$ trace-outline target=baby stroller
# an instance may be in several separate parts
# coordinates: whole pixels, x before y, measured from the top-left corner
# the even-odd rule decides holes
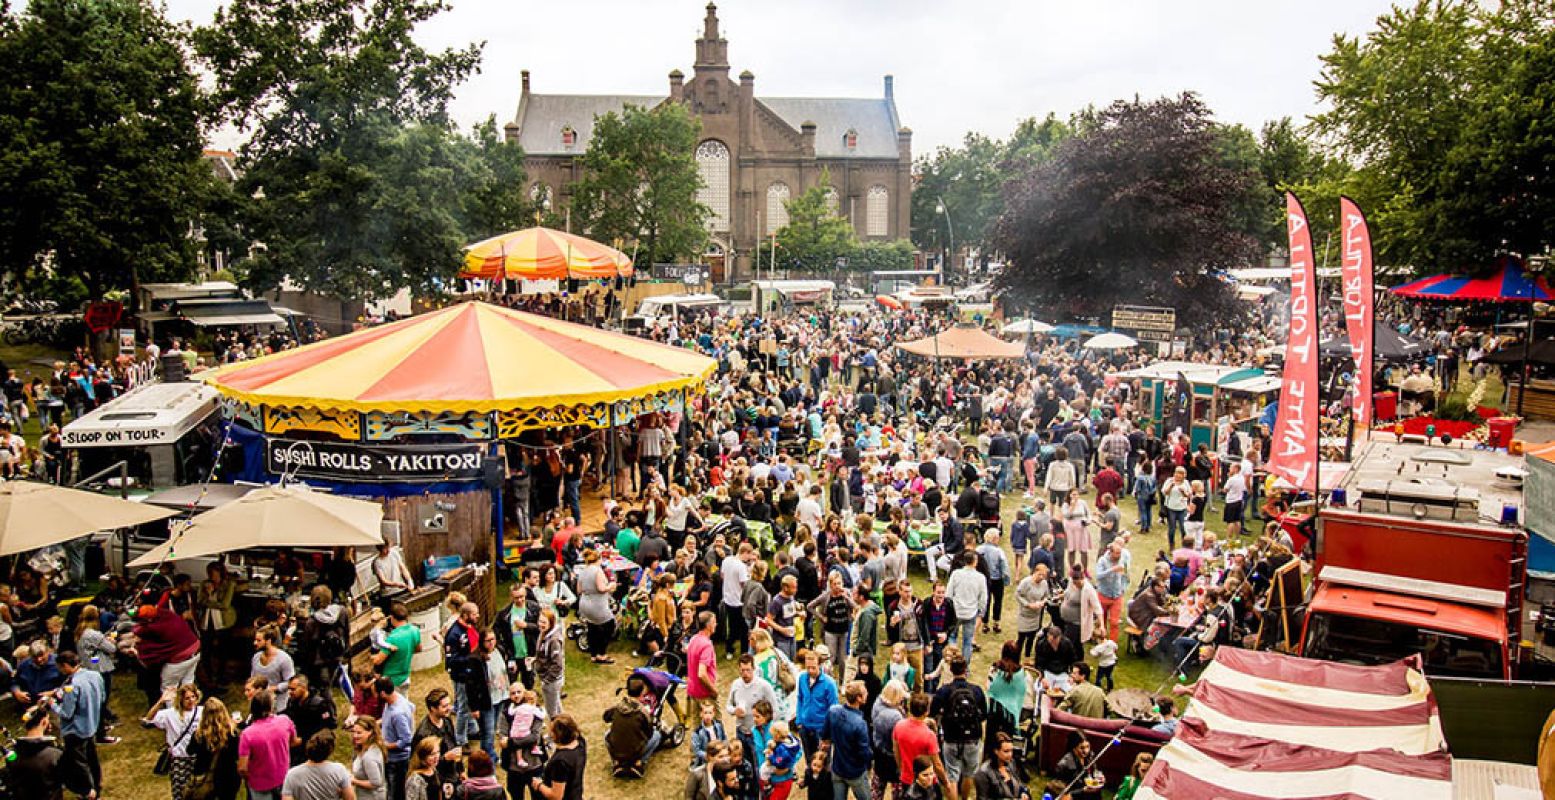
[[[673,723],[666,721],[665,708],[676,708],[675,689],[682,681],[678,677],[660,670],[637,668],[629,676],[625,686],[615,692],[621,700],[617,706],[606,712],[605,718],[609,725],[606,736],[606,743],[616,777],[641,778],[649,741],[655,732],[660,737],[656,751],[676,747],[684,743],[686,728],[676,709]],[[646,694],[631,698],[628,690],[635,681],[641,681],[647,688]],[[647,718],[647,733],[642,728],[644,714]]]

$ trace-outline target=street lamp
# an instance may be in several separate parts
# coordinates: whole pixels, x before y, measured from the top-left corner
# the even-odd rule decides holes
[[[947,259],[954,258],[955,253],[953,227],[950,215],[942,196],[937,196],[936,208],[935,209],[936,213],[943,215],[946,221],[947,229],[947,237],[949,246]],[[949,271],[944,269],[945,264],[942,262],[942,282],[948,277]]]

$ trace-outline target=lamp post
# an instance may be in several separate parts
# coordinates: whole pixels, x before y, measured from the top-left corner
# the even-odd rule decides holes
[[[943,215],[946,221],[947,229],[947,236],[949,247],[947,253],[947,260],[953,258],[955,253],[953,227],[952,221],[946,204],[941,196],[936,196],[936,213]],[[944,268],[948,265],[942,262],[942,284],[948,276],[949,270]]]

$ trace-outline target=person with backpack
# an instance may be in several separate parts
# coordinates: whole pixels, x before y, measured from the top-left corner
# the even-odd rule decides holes
[[[981,764],[983,732],[988,712],[988,704],[983,689],[967,681],[967,661],[953,652],[948,655],[952,680],[935,694],[931,709],[932,715],[939,719],[942,737],[944,741],[943,756],[948,782],[957,789],[955,797],[970,796],[973,776]]]
[[[334,592],[323,584],[313,587],[310,597],[311,612],[302,625],[298,645],[302,674],[306,675],[316,691],[328,694],[349,648],[349,616],[342,605],[334,602]]]

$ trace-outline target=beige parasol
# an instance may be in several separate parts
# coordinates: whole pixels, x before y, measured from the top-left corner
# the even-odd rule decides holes
[[[975,326],[962,324],[937,333],[933,336],[896,345],[898,349],[928,358],[970,361],[1000,359],[1016,359],[1024,357],[1026,349],[1023,344],[1007,342],[992,335]]]
[[[133,502],[91,492],[29,481],[11,481],[0,484],[0,555],[10,555],[65,542],[91,533],[136,525],[172,516],[178,512],[170,509]]]
[[[320,493],[298,485],[261,487],[238,499],[194,518],[185,529],[129,564],[136,567],[254,547],[274,548],[350,546],[376,546],[382,542],[381,527],[383,508],[379,503]]]

